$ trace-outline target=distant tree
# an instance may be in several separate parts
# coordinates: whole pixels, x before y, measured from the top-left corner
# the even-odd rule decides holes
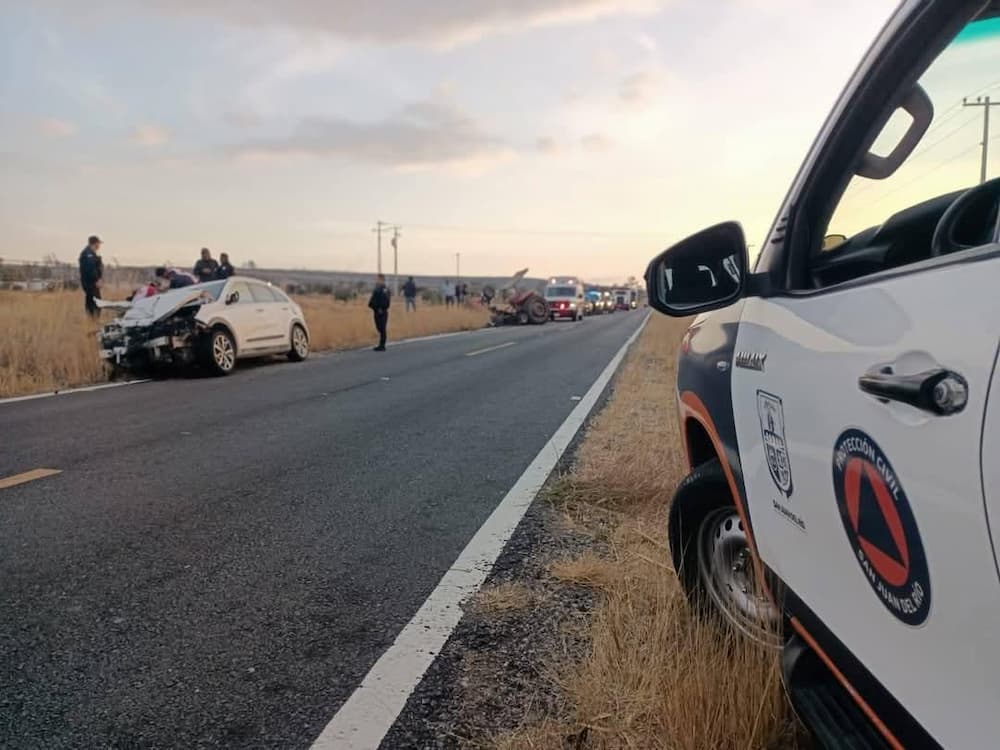
[[[257,265],[253,260],[249,260],[244,264],[244,268],[251,270],[253,270],[257,269]]]

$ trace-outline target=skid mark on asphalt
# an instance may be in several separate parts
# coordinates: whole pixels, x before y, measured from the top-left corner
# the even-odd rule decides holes
[[[470,357],[479,355],[516,345],[517,341],[509,341],[504,343],[482,349],[472,351],[465,354],[466,357]]]
[[[7,489],[22,484],[55,475],[62,473],[62,470],[43,468],[39,468],[4,478],[0,478],[0,490]]]

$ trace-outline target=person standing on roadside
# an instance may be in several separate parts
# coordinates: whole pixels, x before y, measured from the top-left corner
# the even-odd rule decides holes
[[[441,293],[444,299],[446,307],[450,307],[454,302],[454,289],[447,278],[445,279],[441,289]]]
[[[102,242],[97,235],[88,237],[88,245],[80,252],[79,261],[80,283],[85,295],[85,311],[93,317],[99,316],[99,309],[95,301],[101,298],[101,288],[103,281],[103,261],[99,254]]]
[[[412,276],[410,276],[404,285],[403,290],[405,302],[405,309],[408,311],[415,311],[416,307],[415,303],[417,288]]]
[[[228,253],[222,252],[220,256],[218,268],[216,272],[216,278],[221,280],[226,279],[235,274],[235,270],[229,260]]]
[[[385,284],[385,277],[382,273],[376,276],[376,284],[368,304],[373,312],[375,326],[380,338],[379,344],[375,347],[373,351],[386,351],[387,324],[390,304],[390,296]]]
[[[207,248],[202,248],[200,258],[193,267],[193,273],[199,283],[211,281],[217,278],[216,276],[219,266],[218,262],[211,257],[211,251]]]

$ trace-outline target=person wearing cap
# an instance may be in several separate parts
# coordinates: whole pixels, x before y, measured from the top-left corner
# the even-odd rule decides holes
[[[102,241],[97,235],[89,236],[87,246],[80,252],[79,261],[80,283],[85,295],[85,311],[93,317],[100,315],[96,300],[101,298],[101,290],[103,275],[103,261],[99,254]]]
[[[211,257],[211,251],[207,248],[202,248],[200,258],[193,267],[193,273],[199,282],[207,282],[216,279],[219,266],[218,262]]]

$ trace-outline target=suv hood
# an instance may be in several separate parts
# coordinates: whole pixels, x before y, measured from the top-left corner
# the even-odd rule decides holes
[[[203,304],[214,300],[204,289],[193,287],[188,287],[168,291],[149,297],[142,298],[131,303],[121,319],[121,323],[125,325],[147,325],[168,317],[181,308],[193,304]]]

